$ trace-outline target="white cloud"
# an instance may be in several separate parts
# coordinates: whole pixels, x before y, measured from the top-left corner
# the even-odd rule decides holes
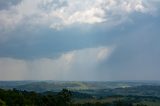
[[[0,29],[13,29],[20,25],[44,25],[48,27],[57,29],[75,24],[92,24],[104,22],[113,22],[113,24],[117,24],[131,13],[135,12],[146,13],[151,13],[156,10],[156,7],[154,7],[154,2],[156,1],[142,0],[34,0],[36,1],[30,0],[21,0],[23,1],[16,5],[12,5],[9,9],[0,11]]]
[[[49,79],[58,80],[87,80],[94,79],[95,75],[96,76],[94,71],[100,71],[95,69],[102,61],[100,60],[107,60],[113,50],[113,48],[109,47],[98,47],[96,48],[90,48],[78,50],[71,51],[67,53],[62,54],[61,56],[55,59],[49,58],[44,58],[33,60],[24,60],[9,58],[0,58],[0,80],[24,80],[28,79],[39,80],[45,80]],[[90,74],[89,76],[87,75]]]

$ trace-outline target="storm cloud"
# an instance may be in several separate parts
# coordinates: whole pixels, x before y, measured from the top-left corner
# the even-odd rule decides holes
[[[160,44],[159,40],[160,29],[159,31],[160,23],[160,2],[157,0],[83,0],[35,0],[37,1],[29,0],[1,0],[0,3],[0,80],[97,80],[159,80],[160,68],[159,64],[160,62]]]

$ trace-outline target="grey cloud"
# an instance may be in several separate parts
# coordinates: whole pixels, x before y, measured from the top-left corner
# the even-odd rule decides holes
[[[16,5],[22,1],[23,0],[0,0],[0,10],[7,9],[9,9],[11,6]]]
[[[30,79],[36,80],[89,80],[95,78],[95,73],[94,67],[95,69],[98,65],[98,63],[100,63],[104,60],[108,59],[113,50],[112,47],[99,47],[95,48],[89,48],[78,50],[71,51],[66,53],[62,53],[59,57],[55,59],[53,58],[43,58],[31,60],[27,60],[10,58],[0,58],[0,80],[26,80]],[[90,77],[88,77],[87,73],[90,73]]]
[[[40,76],[35,78],[37,79],[41,78],[46,79],[49,74],[49,79],[53,78],[62,80],[69,79],[73,80],[77,78],[79,80],[129,80],[137,79],[141,80],[148,79],[159,79],[160,48],[159,35],[160,31],[159,30],[160,26],[159,1],[140,0],[118,0],[121,5],[115,9],[111,10],[115,0],[107,0],[111,2],[109,10],[105,9],[106,5],[100,6],[105,0],[94,0],[97,4],[88,6],[87,3],[95,3],[92,1],[86,0],[84,4],[79,0],[70,3],[62,0],[54,1],[58,3],[54,5],[45,0],[37,6],[37,1],[23,0],[23,3],[19,3],[12,6],[15,8],[14,13],[11,9],[0,11],[2,13],[0,19],[2,24],[0,26],[2,29],[3,25],[6,27],[6,32],[0,34],[0,63],[1,79],[33,79],[36,74]],[[101,51],[99,47],[105,47],[111,45],[116,46],[116,47],[111,55],[102,61],[97,62],[95,58],[97,53],[100,51],[98,58],[103,58],[106,51],[105,49]],[[51,25],[59,27],[59,23],[63,28],[59,30],[54,30],[49,28]],[[58,18],[52,18],[52,12],[57,11]],[[96,14],[100,9],[104,10],[104,14]],[[73,64],[66,65],[65,59]],[[71,61],[74,55],[78,61]],[[20,73],[16,76],[15,74],[11,78],[12,73]],[[96,21],[100,19],[107,19],[109,20]],[[70,69],[71,71],[63,69],[62,64],[66,69]],[[92,73],[90,78],[87,73]],[[7,16],[7,22],[3,16]],[[86,20],[91,17],[92,21]],[[98,11],[94,8],[98,6]],[[70,21],[68,16],[72,16]],[[1,21],[3,17],[5,21]],[[10,29],[10,25],[14,27]],[[76,6],[72,4],[77,3]],[[85,78],[81,79],[83,75]],[[30,12],[33,8],[34,11]],[[121,3],[124,1],[127,3]],[[31,1],[33,5],[30,5]],[[16,21],[12,21],[15,19],[16,17]],[[142,1],[142,5],[140,5]],[[91,48],[93,49],[86,49]]]
[[[82,2],[81,0],[70,0],[66,1],[56,0],[45,0],[47,1],[41,0],[35,0],[37,1],[29,0],[22,0],[22,2],[16,5],[9,9],[4,11],[0,11],[0,21],[1,25],[0,28],[3,29],[7,29],[7,30],[16,28],[20,25],[35,26],[35,27],[40,25],[45,26],[49,28],[60,29],[64,27],[69,27],[75,24],[95,24],[104,22],[106,23],[110,23],[109,26],[116,25],[121,23],[126,20],[127,20],[128,16],[134,12],[139,12],[145,14],[145,13],[149,14],[156,10],[157,7],[155,7],[154,3],[148,1],[138,0],[108,0],[107,1],[103,0],[97,0],[89,1],[91,0],[86,0]],[[117,19],[115,18],[113,17],[117,17]]]
[[[111,56],[101,67],[105,67],[102,70],[102,75],[105,73],[109,73],[113,80],[124,80],[128,79],[133,80],[159,80],[158,74],[159,75],[160,74],[159,70],[160,66],[159,67],[160,59],[160,55],[159,57],[160,51],[159,43],[158,39],[160,39],[159,35],[160,31],[156,29],[159,27],[159,24],[156,24],[160,22],[160,21],[158,18],[150,22],[146,23],[146,21],[137,23],[137,28],[134,27],[134,30],[129,31],[127,35],[127,33],[124,35],[119,37],[117,41],[117,47],[114,52]]]

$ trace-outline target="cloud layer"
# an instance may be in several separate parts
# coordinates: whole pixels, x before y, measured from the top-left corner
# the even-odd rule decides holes
[[[60,80],[81,80],[82,76],[83,78],[83,80],[87,80],[94,79],[95,77],[94,72],[96,68],[98,65],[109,57],[113,49],[114,48],[106,47],[99,47],[97,48],[91,48],[79,50],[70,51],[70,52],[62,54],[61,56],[55,59],[47,58],[43,58],[32,60],[26,60],[10,58],[1,58],[0,61],[0,72],[1,72],[0,76],[0,80],[25,80],[29,79],[38,80],[55,80],[53,79]],[[88,74],[90,74],[90,77],[88,77]]]
[[[38,26],[40,25],[50,27],[48,28],[60,29],[64,27],[68,27],[72,25],[83,24],[93,24],[100,23],[104,22],[109,24],[110,25],[115,25],[127,20],[128,19],[130,14],[135,12],[144,13],[148,13],[150,14],[156,11],[156,9],[154,6],[155,2],[154,1],[144,0],[83,0],[85,1],[79,0],[35,0],[37,1],[29,0],[23,0],[16,4],[12,4],[8,9],[4,9],[0,10],[0,29],[10,30],[22,25],[23,26],[31,27],[32,26]]]
[[[159,37],[160,29],[160,1],[158,0],[0,0],[0,80],[13,80],[32,79],[34,80],[39,79],[43,80],[47,79],[62,80],[139,80],[159,79],[160,47]],[[113,44],[116,48],[109,46]]]

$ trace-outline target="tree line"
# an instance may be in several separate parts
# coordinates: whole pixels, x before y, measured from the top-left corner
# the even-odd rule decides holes
[[[103,103],[99,102],[93,103],[84,103],[82,104],[78,103],[74,103],[72,100],[72,92],[66,89],[64,89],[58,93],[54,94],[52,93],[54,92],[50,92],[43,94],[44,93],[39,93],[26,91],[22,91],[14,89],[12,90],[8,90],[0,89],[0,106],[133,106],[133,103],[129,101],[116,101],[109,103]],[[137,106],[147,106],[142,104],[141,104],[137,104]]]

